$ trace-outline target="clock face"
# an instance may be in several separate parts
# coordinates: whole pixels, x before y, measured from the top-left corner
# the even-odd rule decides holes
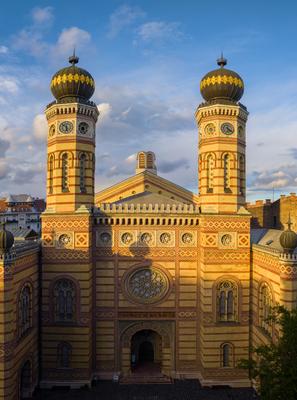
[[[87,133],[89,129],[89,125],[85,122],[80,122],[78,128],[80,134],[84,134],[83,135]]]
[[[49,131],[49,136],[52,137],[55,133],[55,129],[56,131],[55,126],[56,125],[51,125]]]
[[[69,133],[73,130],[73,126],[72,122],[68,121],[63,121],[65,122],[60,123],[59,128],[60,132],[65,133]]]
[[[215,132],[215,125],[212,123],[210,123],[206,125],[205,130],[206,134],[209,135],[209,136],[214,134]]]
[[[225,135],[230,135],[234,133],[234,126],[230,123],[224,123],[221,125],[221,129],[222,133],[227,134]]]

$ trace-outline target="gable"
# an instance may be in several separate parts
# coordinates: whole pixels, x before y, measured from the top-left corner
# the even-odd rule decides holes
[[[98,206],[103,203],[118,203],[127,202],[137,204],[172,204],[176,203],[191,204],[198,204],[199,197],[193,193],[161,177],[146,170],[143,172],[131,177],[97,193],[95,197],[95,204]]]

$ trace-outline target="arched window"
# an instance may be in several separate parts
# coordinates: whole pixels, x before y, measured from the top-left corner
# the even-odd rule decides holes
[[[85,154],[81,154],[80,157],[80,163],[79,161],[80,169],[80,190],[82,193],[86,192],[86,156]]]
[[[221,347],[221,367],[233,367],[233,346],[229,343],[223,343]]]
[[[154,154],[150,152],[148,152],[147,155],[147,168],[150,169],[154,169],[155,165],[154,164]]]
[[[242,154],[239,159],[239,176],[240,194],[243,195],[244,195],[245,191],[245,162],[244,157]]]
[[[207,192],[213,192],[213,181],[214,159],[213,155],[209,154],[207,157]]]
[[[138,156],[138,167],[139,169],[144,168],[146,167],[145,162],[145,154],[143,153],[139,153]]]
[[[230,186],[230,158],[229,154],[225,154],[223,159],[224,177],[224,191],[228,193],[232,192],[231,191]]]
[[[263,283],[260,287],[259,294],[259,323],[260,327],[264,329],[268,334],[272,334],[272,321],[270,318],[273,305],[272,291],[271,290],[267,283]]]
[[[60,279],[55,283],[54,290],[54,314],[56,322],[70,322],[75,320],[76,296],[76,292],[74,284],[71,280],[67,279]]]
[[[19,298],[19,317],[18,321],[19,327],[19,335],[20,337],[24,335],[32,326],[32,292],[30,284],[26,284],[21,290]]]
[[[69,343],[65,342],[61,342],[58,346],[58,368],[69,368],[70,366],[72,350],[72,346]]]
[[[237,285],[233,282],[228,280],[220,283],[217,288],[217,316],[219,321],[236,321],[237,317],[238,292]]]
[[[62,156],[62,190],[63,192],[67,192],[69,189],[69,179],[68,175],[69,169],[68,154],[66,153],[65,152]]]
[[[48,171],[48,177],[49,193],[50,195],[53,191],[53,174],[54,162],[54,158],[52,154],[49,158]]]

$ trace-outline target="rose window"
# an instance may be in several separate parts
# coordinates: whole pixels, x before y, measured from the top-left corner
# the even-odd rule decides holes
[[[167,276],[161,270],[154,268],[144,268],[134,271],[128,278],[126,284],[126,288],[129,295],[137,301],[144,303],[153,303],[159,300],[166,295],[167,291],[168,293],[169,284]]]

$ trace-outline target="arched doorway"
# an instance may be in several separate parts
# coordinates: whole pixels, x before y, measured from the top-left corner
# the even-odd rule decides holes
[[[23,365],[23,366],[20,372],[20,399],[26,399],[30,398],[32,394],[31,391],[32,372],[31,363],[28,359]]]
[[[162,348],[162,339],[160,335],[156,332],[152,330],[148,329],[144,329],[137,332],[132,336],[131,341],[131,370],[133,373],[150,375],[154,374],[158,374],[161,372]]]
[[[153,344],[154,355],[154,363],[159,363],[159,368],[161,368],[161,373],[165,376],[171,376],[171,373],[174,367],[174,340],[173,325],[171,321],[137,321],[128,326],[122,331],[120,344],[121,348],[120,359],[120,365],[122,376],[125,377],[130,376],[133,372],[137,363],[139,354],[139,347],[135,349],[135,344],[142,342],[149,341]],[[141,340],[143,333],[146,337],[146,340]],[[147,349],[144,347],[150,345],[143,345],[144,348],[140,349],[142,351]],[[159,346],[154,346],[157,342]],[[152,334],[151,338],[148,337]]]

